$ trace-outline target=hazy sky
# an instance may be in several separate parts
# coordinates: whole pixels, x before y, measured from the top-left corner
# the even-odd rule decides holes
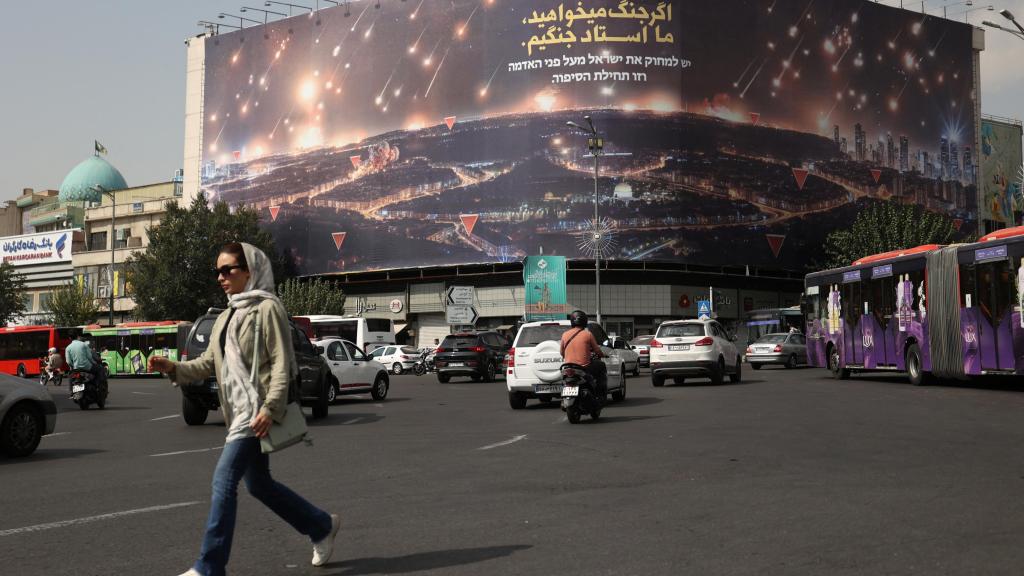
[[[198,19],[216,20],[218,11],[235,12],[243,4],[262,6],[259,0],[75,0],[50,0],[46,2],[5,3],[0,23],[0,36],[6,40],[5,54],[0,61],[0,76],[6,80],[0,94],[0,108],[6,111],[0,146],[0,200],[13,199],[24,188],[57,188],[68,171],[91,153],[94,138],[109,149],[108,159],[121,170],[130,186],[168,180],[182,164],[183,150],[185,75],[185,38],[201,31],[196,25]],[[1011,118],[1024,116],[1024,41],[991,29],[986,35],[986,49],[982,57],[982,112]],[[1024,22],[1024,0],[991,0],[997,9],[1008,8]],[[970,14],[972,24],[987,19],[1010,25],[995,12],[980,10]],[[945,5],[945,0],[931,0],[926,5]],[[528,0],[498,0],[528,5]],[[962,7],[952,7],[949,16],[962,11]],[[907,2],[907,6],[920,6],[920,2]]]

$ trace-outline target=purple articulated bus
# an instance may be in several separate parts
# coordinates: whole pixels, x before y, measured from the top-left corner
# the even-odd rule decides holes
[[[1024,247],[1024,227],[995,231],[975,243],[949,246],[928,245],[861,258],[848,267],[808,274],[801,306],[806,325],[808,364],[829,369],[837,379],[847,379],[852,372],[877,371],[905,371],[914,385],[927,384],[932,378],[961,379],[983,375],[1024,375]]]

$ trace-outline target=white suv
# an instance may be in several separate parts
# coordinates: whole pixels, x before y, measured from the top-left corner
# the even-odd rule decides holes
[[[560,368],[563,363],[560,348],[560,337],[572,326],[568,320],[532,322],[521,325],[512,347],[507,354],[506,379],[510,405],[514,409],[523,409],[528,399],[533,398],[546,402],[559,398],[562,390]],[[607,357],[603,359],[607,368],[608,390],[615,402],[624,400],[626,395],[626,378],[625,361],[617,350],[601,345],[601,350]],[[597,342],[604,342],[609,338],[601,326],[591,322],[587,329],[594,335]]]
[[[659,387],[664,385],[666,377],[673,377],[675,384],[684,383],[686,376],[709,377],[714,384],[721,384],[725,375],[729,374],[730,382],[740,382],[742,361],[733,342],[719,323],[713,320],[683,320],[665,322],[660,325],[654,338],[650,343],[650,365],[653,385]]]

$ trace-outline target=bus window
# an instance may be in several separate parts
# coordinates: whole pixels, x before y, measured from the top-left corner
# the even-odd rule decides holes
[[[1016,301],[1015,294],[1016,279],[1015,271],[1006,260],[996,262],[992,264],[992,271],[995,279],[993,310],[994,318],[994,322],[998,323],[1001,322],[1008,309],[1011,310]]]
[[[841,294],[842,299],[841,304],[841,313],[847,324],[852,327],[859,324],[860,317],[863,312],[864,299],[860,282],[853,282],[842,285]]]
[[[977,295],[976,297],[975,274],[975,266],[972,262],[971,264],[960,264],[959,269],[960,306],[966,308],[976,305]]]
[[[889,321],[892,317],[896,296],[894,283],[892,277],[886,277],[873,280],[870,283],[870,294],[868,298],[869,304],[869,310],[873,315],[880,326],[884,329],[887,327]]]

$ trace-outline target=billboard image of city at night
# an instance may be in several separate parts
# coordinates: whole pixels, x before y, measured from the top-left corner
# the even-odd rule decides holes
[[[280,246],[291,250],[304,274],[511,261],[539,253],[589,259],[594,227],[594,160],[587,145],[584,117],[589,116],[605,141],[598,163],[599,226],[611,239],[600,246],[607,259],[711,264],[747,264],[800,271],[817,263],[826,233],[850,222],[867,203],[893,197],[951,215],[968,230],[976,224],[974,91],[970,26],[863,1],[558,1],[457,0],[445,2],[355,2],[205,39],[201,186],[210,199],[258,208]]]

